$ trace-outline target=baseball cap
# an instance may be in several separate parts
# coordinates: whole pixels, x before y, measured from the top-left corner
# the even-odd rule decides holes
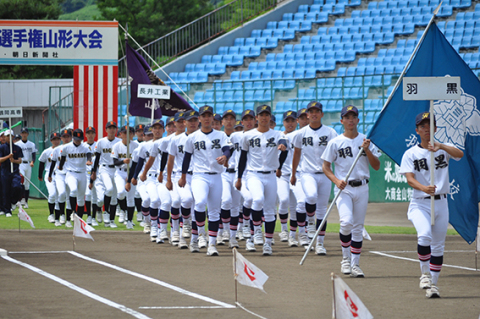
[[[85,133],[92,132],[96,133],[96,129],[94,127],[90,126],[89,126],[85,129]]]
[[[166,125],[173,124],[176,120],[177,122],[176,118],[176,115],[179,113],[176,113],[175,116],[173,116],[167,117],[166,121]]]
[[[307,113],[307,109],[305,108],[303,108],[299,110],[297,114],[297,118],[303,115],[306,115]]]
[[[146,135],[150,134],[153,134],[152,127],[152,126],[148,124],[148,126],[147,124],[144,128],[144,134]]]
[[[21,130],[21,133],[29,133],[29,131],[27,127],[23,127]]]
[[[256,114],[258,115],[264,112],[269,112],[267,113],[272,114],[270,106],[266,105],[262,105],[257,107]]]
[[[235,129],[239,127],[243,127],[242,128],[244,127],[242,123],[240,122],[242,121],[237,120],[239,121],[236,121],[234,128]]]
[[[214,112],[212,107],[207,105],[203,106],[199,109],[199,115],[201,115],[205,113],[212,113],[210,114],[214,115]]]
[[[243,111],[241,115],[241,119],[243,120],[245,116],[253,116],[251,117],[255,118],[255,113],[254,111],[250,109],[247,109]]]
[[[415,119],[415,124],[418,125],[422,122],[426,120],[430,121],[430,113],[428,112],[422,112],[417,115]],[[433,117],[435,123],[436,123],[435,114]]]
[[[153,129],[153,126],[157,125],[161,125],[162,127],[166,126],[164,125],[164,121],[160,119],[156,119],[158,120],[155,120],[151,125]]]
[[[297,117],[297,113],[294,111],[287,111],[285,112],[284,112],[283,116],[283,120],[285,120],[289,118],[291,118],[296,119]]]
[[[214,121],[220,121],[222,120],[222,116],[219,114],[215,113],[213,116],[214,117]]]
[[[70,129],[66,129],[61,131],[61,135],[62,137],[66,135],[71,137],[72,135],[72,130]]]
[[[177,112],[175,115],[173,120],[176,122],[180,120],[184,120],[185,118],[185,113],[183,112]],[[167,123],[169,123],[170,119],[169,117],[167,120]]]
[[[194,118],[198,118],[199,117],[199,113],[197,111],[193,110],[191,111],[186,112],[188,113],[183,113],[185,114],[184,117],[185,115],[185,120],[187,120],[187,121]]]
[[[271,117],[270,121],[276,123],[276,119],[275,115],[272,114]]]
[[[134,133],[134,129],[133,127],[124,126],[120,127],[119,132],[120,133],[125,133],[127,132],[127,128],[129,128],[129,131],[132,133]]]
[[[319,102],[314,101],[310,102],[307,106],[307,111],[313,108],[320,109],[318,110],[323,111],[323,105]]]
[[[11,136],[15,135],[13,130],[9,129],[8,129],[4,131],[3,134],[4,136],[8,136],[13,135]]]
[[[222,116],[222,120],[225,116],[229,115],[231,115],[235,118],[236,118],[236,114],[233,110],[229,109],[225,111],[224,111]]]
[[[14,139],[21,139],[21,135],[17,134],[14,136]]]
[[[73,132],[73,139],[76,141],[83,141],[84,138],[84,134],[82,130],[80,129],[75,129]]]
[[[139,124],[135,126],[135,132],[140,131],[144,131],[145,127],[145,125],[143,124]]]
[[[358,116],[358,110],[355,106],[351,105],[349,105],[344,107],[343,107],[341,111],[341,118],[343,118],[346,114],[351,112]]]
[[[50,141],[51,140],[58,138],[58,139],[60,138],[60,134],[55,132],[53,133],[51,133],[50,137]]]
[[[108,121],[110,122],[107,122],[105,127],[106,129],[113,126],[113,127],[117,127],[117,123],[113,121]]]

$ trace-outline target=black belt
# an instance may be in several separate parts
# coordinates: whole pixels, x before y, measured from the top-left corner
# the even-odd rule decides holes
[[[28,164],[30,162],[26,161],[22,161],[23,164]]]
[[[192,175],[193,175],[193,171],[188,171],[187,174]]]
[[[229,168],[225,170],[227,171],[225,172],[230,173],[234,173],[237,171],[233,168]]]
[[[324,172],[318,171],[320,172],[316,172],[313,174],[324,174]]]
[[[127,172],[127,169],[119,168],[120,171],[124,171]]]
[[[364,185],[363,180],[351,180],[353,181],[349,181],[348,184],[349,185],[353,187],[358,187]],[[366,181],[365,184],[368,184],[369,182],[369,180],[368,179],[364,180]]]
[[[158,174],[150,173],[152,174],[148,174],[149,177],[153,176],[154,177],[158,177]]]
[[[203,172],[203,174],[211,175],[215,175],[219,173],[213,172]]]
[[[439,200],[443,198],[445,198],[448,196],[445,194],[441,194],[439,195],[434,195],[434,199],[437,200]],[[431,196],[426,196],[428,197],[424,197],[424,199],[431,199]]]
[[[113,168],[116,166],[112,165],[102,164],[103,167]]]
[[[274,171],[256,171],[256,173],[264,174],[268,174],[276,172]]]

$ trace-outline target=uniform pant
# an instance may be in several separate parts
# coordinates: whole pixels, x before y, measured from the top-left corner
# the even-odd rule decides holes
[[[277,192],[279,205],[278,210],[279,215],[283,215],[288,214],[289,211],[292,217],[292,215],[296,216],[296,211],[297,201],[293,192],[292,187],[293,187],[290,183],[290,175],[283,175],[279,178],[277,178]],[[296,221],[296,218],[292,219]]]
[[[305,194],[301,183],[301,179],[303,174],[297,171],[297,181],[296,185],[291,185],[290,183],[290,188],[293,192],[294,193],[297,204],[296,208],[296,212],[302,213],[306,213],[305,202]]]
[[[48,179],[48,172],[45,172],[44,174],[44,178],[45,184],[47,188],[48,194],[48,203],[52,204],[56,203],[57,199],[57,192],[55,184],[55,178],[52,179],[52,182],[49,182]]]
[[[195,202],[195,211],[200,212],[205,212],[207,205],[208,207],[208,217],[209,221],[214,222],[219,221],[220,217],[220,210],[222,194],[222,186],[221,175],[219,174],[212,175],[200,173],[194,173],[192,179],[192,185],[191,183],[193,197]]]
[[[149,207],[152,209],[159,209],[161,204],[161,202],[158,191],[157,192],[157,187],[159,184],[157,179],[158,175],[156,174],[147,174],[147,178],[144,183],[145,183],[145,187],[141,189],[143,189],[148,193],[149,201]],[[144,207],[148,207],[145,204]]]
[[[97,203],[97,194],[95,185],[91,190],[88,186],[90,182],[91,174],[87,173],[86,177],[87,183],[86,183],[87,185],[85,193],[85,200],[92,203],[96,205]],[[100,183],[101,183],[99,180],[97,181]],[[98,182],[93,182],[96,183]]]
[[[367,210],[368,200],[368,192],[369,188],[367,184],[358,187],[354,187],[347,185],[338,198],[336,203],[339,212],[340,222],[340,233],[346,236],[351,234],[351,240],[357,242],[362,242],[363,238],[363,230],[365,218]],[[335,192],[340,191],[336,187]]]
[[[256,211],[260,211],[263,209],[265,220],[265,222],[275,222],[275,210],[277,195],[277,186],[276,177],[274,173],[266,174],[259,173],[251,171],[247,171],[246,180],[247,187],[252,197],[252,210]]]
[[[180,195],[178,191],[179,186],[178,185],[178,181],[176,178],[176,173],[172,172],[172,191],[170,191],[171,201],[171,206],[174,208],[180,208],[181,206],[181,199]],[[165,181],[166,181],[165,177],[164,180]]]
[[[117,190],[114,178],[115,174],[115,168],[101,167],[98,172],[97,179],[100,179],[101,183],[95,183],[95,186],[97,194],[97,204],[99,207],[104,206],[105,196],[111,197],[111,205],[117,205]]]
[[[243,200],[243,206],[246,208],[251,209],[253,200],[252,196],[248,188],[246,181],[246,172],[243,177],[244,182],[242,184],[240,192]]]
[[[58,202],[61,203],[65,203],[66,201],[66,208],[68,209],[72,209],[71,204],[70,206],[70,201],[67,201],[67,194],[70,194],[70,190],[67,184],[66,183],[66,174],[62,172],[61,174],[57,169],[57,171],[54,177],[55,181],[55,185],[57,190],[57,194]]]
[[[316,215],[317,219],[323,219],[328,208],[328,201],[330,196],[331,188],[331,181],[323,174],[312,174],[304,172],[302,174],[301,182],[302,188],[305,194],[305,202],[312,205],[316,204]],[[367,203],[368,201],[368,193],[367,195]]]
[[[171,210],[172,204],[171,192],[167,189],[164,183],[158,183],[158,179],[156,188],[158,196],[160,200],[160,208],[161,210],[169,212]]]
[[[192,188],[191,184],[192,180],[192,175],[187,173],[186,178],[186,183],[184,187],[183,188],[178,186],[178,181],[181,177],[181,173],[177,173],[175,177],[175,180],[173,181],[174,187],[177,187],[177,190],[181,200],[181,207],[189,209],[193,207],[194,207],[194,200],[192,192]]]
[[[78,206],[85,206],[85,198],[86,180],[86,176],[85,172],[76,173],[76,172],[68,171],[66,175],[65,181],[70,191],[69,196],[77,199]],[[71,208],[76,210],[76,207]]]
[[[222,197],[221,210],[231,210],[231,217],[238,217],[241,207],[241,195],[239,191],[235,188],[236,174],[232,173],[225,172],[221,174],[222,180]]]
[[[117,196],[118,200],[122,200],[126,198],[127,206],[128,207],[134,207],[135,205],[134,199],[136,188],[136,186],[132,185],[131,184],[131,189],[128,193],[125,188],[126,180],[128,176],[126,171],[118,171],[118,169],[115,175],[115,181],[117,192]]]
[[[32,168],[29,163],[24,163],[22,162],[19,166],[19,170],[21,175],[25,176],[28,179],[24,179],[24,183],[23,181],[25,191],[26,190],[29,190],[31,177]]]
[[[6,171],[2,171],[2,193],[5,213],[11,213],[11,205],[17,203],[21,198],[21,192],[22,188],[20,175],[17,173],[3,173]]]
[[[137,180],[137,191],[141,197],[142,201],[142,206],[146,208],[149,207],[150,207],[150,198],[148,193],[146,189],[146,183],[141,181],[142,180]]]

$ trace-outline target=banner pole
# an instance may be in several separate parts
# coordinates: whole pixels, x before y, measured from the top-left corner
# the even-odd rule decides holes
[[[237,306],[238,301],[237,284],[237,277],[236,260],[236,248],[233,248],[232,253],[233,251],[234,263],[234,272],[235,290],[235,305]]]
[[[19,231],[20,234],[20,226],[21,228],[20,223],[20,217],[18,213],[18,221],[19,225],[18,223]]]
[[[434,127],[435,123],[434,122],[434,101],[430,99],[430,111],[429,109],[430,115],[430,143],[433,148],[434,145],[434,131],[435,133]],[[434,171],[433,167],[434,163],[434,153],[432,150],[430,153],[430,175],[431,181],[430,185],[434,187]],[[435,198],[435,195],[431,195],[433,196],[430,196],[431,200],[431,226],[435,226],[435,206],[434,202]]]
[[[128,66],[128,62],[126,58],[125,57],[126,77],[126,113],[125,118],[127,129],[127,145],[126,143],[127,150],[126,154],[128,159],[130,158],[129,146],[130,134],[130,130],[129,115],[130,117],[129,108],[129,79]],[[128,44],[128,22],[126,25],[125,39],[125,43]],[[127,176],[129,175],[130,167],[131,166],[127,164]]]
[[[332,271],[331,275],[332,285],[332,293],[333,291],[332,298],[332,318],[335,319],[336,319],[336,307],[335,290],[335,285],[334,278],[335,280],[335,275]]]
[[[9,133],[10,147],[10,152],[13,156],[13,148],[12,135],[13,131],[11,127],[11,117],[9,117],[10,135]],[[13,162],[11,161],[10,160],[11,172],[13,175]]]
[[[31,185],[44,197],[48,200],[48,198],[36,185],[32,183],[30,179],[29,179],[25,176],[24,175],[24,179],[28,181],[30,184]]]
[[[304,265],[303,264],[308,254],[321,230],[325,224],[330,213],[335,203],[342,191],[340,188],[339,190],[335,196],[328,209],[323,219],[309,245],[300,262],[300,265]],[[348,181],[348,179],[357,163],[364,151],[362,147],[354,161],[345,178],[345,181]]]

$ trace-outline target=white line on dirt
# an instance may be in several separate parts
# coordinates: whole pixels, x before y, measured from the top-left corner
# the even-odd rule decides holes
[[[444,253],[473,253],[476,251],[472,250],[445,250]],[[417,251],[407,251],[401,250],[403,251],[379,251],[377,252],[388,253],[417,253]]]
[[[90,298],[100,302],[133,316],[133,317],[141,319],[149,319],[151,318],[141,313],[122,305],[102,297],[87,290],[77,286],[67,281],[33,266],[23,262],[19,261],[8,256],[0,256],[6,260],[24,267],[50,279]]]
[[[62,253],[66,253],[69,251],[12,251],[8,253],[11,254],[45,254]]]
[[[392,258],[404,260],[416,262],[419,262],[419,260],[415,259],[397,256],[377,251],[370,251],[370,253]],[[478,271],[476,270],[477,269],[460,266],[455,265],[443,264],[442,267],[447,267],[460,269],[474,271]]]
[[[158,306],[152,307],[142,306],[144,307],[139,307],[139,309],[225,309],[225,307],[219,306],[173,306],[167,307],[169,306],[164,307]]]

